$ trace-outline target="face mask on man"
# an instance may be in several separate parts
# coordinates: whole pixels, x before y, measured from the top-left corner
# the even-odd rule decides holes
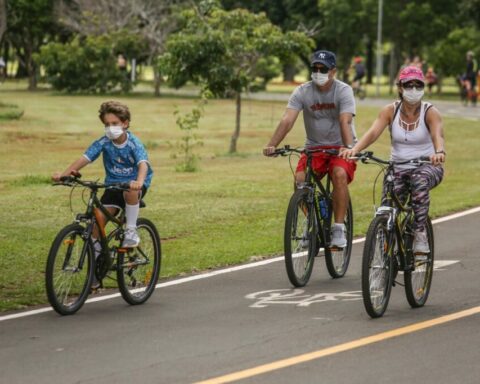
[[[406,102],[410,104],[414,104],[420,101],[422,98],[424,94],[424,90],[418,90],[415,88],[411,88],[413,89],[404,89],[403,92],[403,98]]]
[[[122,135],[124,131],[122,126],[120,125],[113,125],[111,126],[106,126],[105,129],[105,136],[111,140],[113,140],[117,139]]]
[[[311,74],[311,78],[314,83],[319,86],[323,86],[324,85],[329,81],[329,77],[328,73],[324,74],[323,74],[319,72],[314,72]]]

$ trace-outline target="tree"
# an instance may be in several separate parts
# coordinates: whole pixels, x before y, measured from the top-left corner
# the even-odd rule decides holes
[[[71,0],[67,3],[63,2],[58,9],[62,22],[69,28],[84,36],[98,36],[115,32],[129,30],[132,34],[140,36],[146,43],[146,50],[145,54],[147,62],[153,65],[154,71],[154,83],[155,95],[160,95],[161,74],[158,69],[157,60],[158,56],[164,52],[166,39],[170,33],[176,29],[177,25],[176,12],[180,6],[185,4],[187,0]]]
[[[29,78],[29,89],[32,90],[36,88],[37,84],[37,75],[38,69],[36,64],[33,59],[34,53],[38,52],[41,46],[47,41],[49,36],[55,35],[58,31],[58,27],[55,21],[54,12],[54,0],[7,0],[6,5],[8,22],[8,26],[6,34],[7,39],[15,49],[21,65],[25,68]]]
[[[179,31],[171,35],[167,42],[167,49],[160,62],[161,69],[168,77],[170,83],[176,87],[181,87],[189,81],[203,85],[216,96],[233,95],[236,101],[236,118],[235,129],[231,139],[229,152],[234,153],[237,149],[237,141],[240,134],[241,100],[241,93],[252,89],[259,74],[259,69],[264,70],[266,66],[258,64],[263,60],[275,57],[283,63],[293,61],[299,54],[308,55],[313,47],[313,41],[303,34],[296,32],[283,33],[279,27],[273,25],[263,13],[255,14],[243,9],[225,10],[217,6],[215,2],[201,2],[199,6],[182,12],[183,22]]]
[[[2,41],[4,33],[6,32],[7,26],[7,17],[6,0],[0,0],[0,42]]]

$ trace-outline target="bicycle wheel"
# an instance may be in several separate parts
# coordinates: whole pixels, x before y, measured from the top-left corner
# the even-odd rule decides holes
[[[53,242],[49,252],[46,268],[46,288],[48,299],[55,311],[62,315],[69,315],[74,313],[79,310],[87,298],[90,286],[93,276],[93,270],[94,252],[91,243],[83,238],[85,228],[78,224],[71,224],[62,229],[58,234]]]
[[[325,248],[325,260],[328,272],[332,278],[339,278],[344,276],[347,270],[349,265],[352,248],[353,230],[353,211],[350,199],[349,201],[347,212],[344,221],[346,232],[347,246],[342,249],[336,249],[328,247]],[[328,227],[329,229],[331,224],[330,222]]]
[[[410,306],[414,308],[423,306],[427,301],[430,290],[433,275],[434,257],[434,243],[433,228],[430,219],[428,219],[426,229],[430,250],[429,254],[421,254],[413,255],[414,259],[414,270],[405,272],[404,276],[406,296]]]
[[[317,239],[317,227],[314,209],[314,205],[308,202],[308,190],[300,189],[295,192],[291,197],[286,216],[284,238],[285,263],[288,277],[291,283],[297,287],[302,287],[307,283],[311,275],[316,254],[318,252]]]
[[[154,290],[160,273],[161,261],[161,252],[160,237],[154,224],[146,218],[139,218],[137,222],[137,231],[140,238],[140,243],[138,247],[132,248],[127,248],[125,252],[121,251],[118,252],[118,262],[117,277],[119,289],[124,300],[130,304],[134,305],[143,303],[150,297]]]
[[[393,258],[394,240],[387,228],[388,217],[384,216],[377,216],[371,223],[367,232],[362,261],[362,292],[364,305],[367,312],[372,318],[382,317],[387,307],[389,301],[393,279]]]

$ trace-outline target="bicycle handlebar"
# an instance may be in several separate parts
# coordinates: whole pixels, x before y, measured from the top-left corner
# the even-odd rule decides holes
[[[72,186],[76,184],[92,189],[114,189],[124,191],[131,189],[129,183],[119,183],[111,184],[99,183],[95,181],[86,181],[80,180],[81,175],[79,173],[69,176],[62,176],[59,183],[54,183],[54,185],[59,185]]]
[[[335,156],[339,154],[339,152],[337,149],[333,149],[311,148],[313,149],[305,148],[292,148],[288,145],[285,145],[283,148],[279,148],[274,151],[270,156],[285,156],[290,153],[296,153],[309,155],[315,153],[323,153]]]
[[[369,152],[358,153],[357,155],[349,158],[349,159],[354,160],[359,160],[363,162],[361,163],[366,163],[370,160],[379,164],[388,165],[396,165],[413,164],[417,165],[422,164],[431,163],[430,157],[426,156],[421,157],[408,160],[400,161],[384,160],[373,155],[373,152],[369,151]]]

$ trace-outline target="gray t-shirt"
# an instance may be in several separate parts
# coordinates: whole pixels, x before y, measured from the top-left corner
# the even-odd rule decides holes
[[[350,113],[354,116],[356,111],[355,108],[355,101],[352,88],[345,83],[335,79],[329,90],[325,92],[321,92],[315,84],[311,81],[305,83],[297,87],[292,94],[288,103],[287,108],[297,110],[303,110],[303,115],[306,134],[306,146],[341,146],[348,143],[343,143],[341,136],[339,117],[340,113]],[[354,142],[356,142],[356,134],[353,121],[351,126]]]

